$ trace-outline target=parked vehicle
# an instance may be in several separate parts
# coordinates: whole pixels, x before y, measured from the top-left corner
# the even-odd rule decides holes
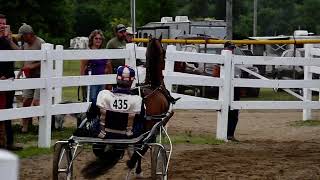
[[[137,27],[137,37],[142,38],[146,38],[150,36],[155,37],[159,37],[161,34],[163,38],[169,38],[173,39],[182,36],[195,35],[204,34],[211,37],[216,37],[222,39],[226,37],[227,30],[227,26],[225,20],[217,20],[208,18],[201,20],[189,20],[188,16],[176,16],[175,18],[171,17],[162,17],[160,22],[150,22],[141,27]]]
[[[87,49],[88,47],[89,40],[88,37],[76,37],[72,39],[70,39],[70,48],[73,49]]]
[[[175,62],[175,71],[180,72],[203,75],[207,76],[220,77],[220,66],[216,64],[212,63],[195,63]],[[202,86],[187,86],[179,85],[175,87],[175,88],[178,93],[186,94],[210,98],[218,98],[218,87]],[[223,44],[203,44],[199,45],[184,45],[179,47],[178,50],[190,52],[206,53],[213,54],[220,54],[223,49]],[[248,97],[255,97],[259,96],[260,88],[241,88],[241,96]],[[236,55],[252,55],[252,53],[249,49],[244,51],[238,47],[234,50]],[[246,72],[242,71],[241,78],[256,78],[256,77]],[[259,74],[258,68],[253,66],[248,66],[247,68]],[[205,38],[209,38],[207,37],[196,37],[198,39]],[[189,38],[195,39],[195,37],[188,37]]]

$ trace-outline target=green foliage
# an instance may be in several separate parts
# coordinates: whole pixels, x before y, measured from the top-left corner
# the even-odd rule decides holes
[[[170,0],[160,0],[160,17],[170,16],[174,16],[177,6],[176,8],[176,1]]]
[[[104,28],[103,23],[104,25],[104,22],[101,15],[94,7],[83,5],[76,7],[75,16],[76,23],[74,25],[74,29],[76,33],[76,36],[89,36],[90,32],[96,29],[102,29]]]
[[[159,21],[160,19],[160,5],[159,1],[155,0],[147,0],[149,1],[141,0],[136,0],[136,7],[137,11],[136,13],[137,25],[140,26],[141,26],[149,22]]]
[[[24,1],[26,0],[8,1],[1,0],[0,12],[7,16],[8,22],[11,26],[11,30],[16,33],[23,22],[31,25],[36,33],[41,37],[44,36],[45,42],[53,42],[59,44],[65,44],[73,35],[73,22],[74,24],[73,12],[74,6],[71,0],[62,0],[48,1],[32,0]]]
[[[208,0],[191,0],[191,7],[192,9],[191,13],[191,17],[207,17],[208,15],[208,9],[209,5],[208,4]]]

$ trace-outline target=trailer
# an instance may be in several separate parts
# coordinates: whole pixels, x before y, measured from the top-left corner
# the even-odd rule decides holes
[[[174,39],[180,36],[193,35],[205,35],[216,38],[221,39],[225,39],[227,30],[226,22],[223,20],[208,19],[200,20],[189,20],[187,16],[176,16],[174,21],[172,17],[162,17],[160,22],[151,22],[141,27],[137,27],[137,32],[138,38],[146,38],[150,36],[155,37],[159,37],[161,34],[163,38]]]

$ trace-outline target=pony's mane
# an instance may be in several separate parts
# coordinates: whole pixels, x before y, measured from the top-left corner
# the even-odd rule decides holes
[[[146,79],[145,83],[148,84],[149,84],[153,87],[159,87],[161,84],[163,80],[162,71],[160,64],[161,62],[161,49],[159,48],[162,48],[161,44],[159,40],[155,38],[151,38],[153,39],[150,39],[147,47],[146,56]]]

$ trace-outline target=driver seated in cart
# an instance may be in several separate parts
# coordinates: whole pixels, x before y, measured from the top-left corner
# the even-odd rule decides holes
[[[111,91],[107,90],[103,90],[98,93],[96,105],[100,110],[100,132],[98,135],[99,138],[117,139],[121,139],[133,137],[134,134],[133,129],[134,124],[135,116],[140,114],[142,109],[142,98],[138,95],[133,95],[131,89],[132,84],[135,77],[135,71],[131,67],[127,66],[119,66],[117,69],[117,78],[116,76],[117,83],[117,87]]]

